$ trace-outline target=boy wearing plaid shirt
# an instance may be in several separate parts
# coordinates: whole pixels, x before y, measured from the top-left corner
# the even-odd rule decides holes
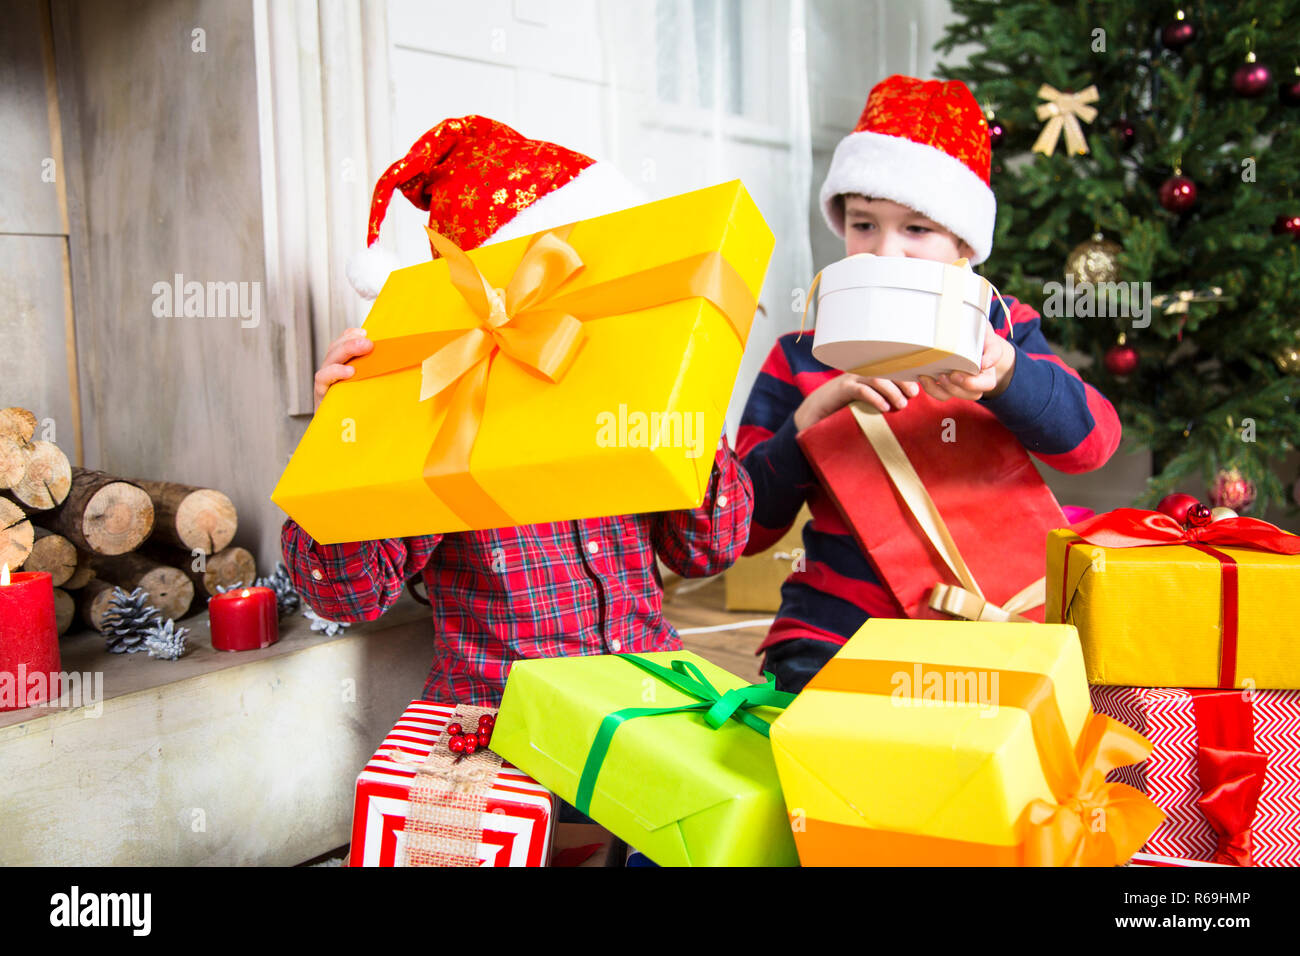
[[[695,509],[330,545],[318,544],[290,518],[282,526],[282,548],[294,586],[323,617],[343,621],[376,620],[397,600],[407,579],[422,575],[431,602],[435,636],[434,660],[423,690],[424,699],[492,706],[500,701],[511,662],[523,658],[679,650],[682,644],[662,613],[662,585],[655,558],[683,577],[711,576],[731,565],[745,546],[752,509],[752,483],[724,438],[719,442],[704,501]],[[369,241],[372,246],[395,188],[430,215],[430,226],[465,249],[537,232],[552,226],[606,213],[643,201],[616,171],[557,145],[526,139],[505,125],[478,115],[446,120],[425,135],[378,180],[372,204]],[[373,350],[363,329],[349,329],[331,345],[315,381],[318,402],[330,385],[353,375],[348,360]],[[383,275],[366,276],[364,260],[349,265],[349,277],[364,295],[377,296]]]

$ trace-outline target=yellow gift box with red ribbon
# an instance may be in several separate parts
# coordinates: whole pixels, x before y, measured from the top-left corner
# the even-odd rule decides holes
[[[1109,770],[1145,760],[1152,746],[1135,731],[1091,709],[1078,638],[1073,626],[875,618],[867,621],[772,725],[771,740],[801,862],[805,865],[1116,865],[1126,861],[1158,826],[1164,815],[1141,791],[1105,780]]]
[[[353,361],[356,373],[329,390],[271,497],[318,542],[334,543],[696,507],[704,496],[729,400],[775,239],[741,182],[734,181],[526,237],[464,252],[430,229],[438,260],[392,273],[364,324],[375,350]]]

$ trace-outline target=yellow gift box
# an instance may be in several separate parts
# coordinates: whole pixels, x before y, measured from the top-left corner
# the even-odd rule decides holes
[[[1046,621],[1069,623],[1078,629],[1089,682],[1096,684],[1147,687],[1213,687],[1300,688],[1300,651],[1294,609],[1300,606],[1300,556],[1217,544],[1204,551],[1183,543],[1157,546],[1107,547],[1089,543],[1066,528],[1048,533]],[[1214,552],[1228,558],[1227,566]]]
[[[526,237],[462,252],[431,230],[440,259],[392,273],[364,325],[376,349],[353,362],[354,376],[330,388],[271,497],[318,542],[334,543],[696,507],[703,499],[728,404],[775,239],[740,181],[734,181]]]
[[[1104,782],[1108,770],[1144,760],[1151,746],[1133,730],[1091,710],[1077,634],[1067,625],[879,619],[869,619],[772,725],[771,740],[801,863],[813,865],[1116,865],[1139,849],[1164,816],[1142,793],[1124,785]]]

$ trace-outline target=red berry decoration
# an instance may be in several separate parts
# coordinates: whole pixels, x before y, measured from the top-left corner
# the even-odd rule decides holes
[[[453,753],[459,754],[464,752],[466,748],[466,738],[458,734],[449,738],[448,743],[448,749]]]
[[[1162,42],[1165,47],[1174,50],[1179,50],[1194,40],[1196,36],[1195,27],[1185,19],[1184,11],[1178,10],[1176,21],[1164,27],[1161,36]]]
[[[1108,371],[1116,377],[1122,377],[1130,375],[1137,370],[1140,360],[1139,353],[1131,345],[1123,344],[1118,344],[1108,349],[1104,356],[1104,364]]]
[[[1232,468],[1218,472],[1209,490],[1209,496],[1213,506],[1230,508],[1240,514],[1251,506],[1256,496],[1256,487],[1238,469]]]
[[[493,716],[489,714],[484,714],[479,717],[478,724],[480,728],[485,726],[490,727],[494,726],[495,720]]]
[[[479,745],[478,738],[474,735],[466,735],[462,738],[464,742],[463,747],[464,751],[467,755],[471,755],[479,749]]]
[[[1176,175],[1166,180],[1159,188],[1159,201],[1163,208],[1172,212],[1179,213],[1185,212],[1193,206],[1197,197],[1197,188],[1192,180],[1182,175]]]
[[[1180,524],[1186,524],[1189,510],[1200,503],[1196,498],[1187,494],[1173,493],[1164,497],[1157,506],[1158,511],[1174,519]]]
[[[455,736],[459,735],[464,731],[460,723],[452,723],[447,725],[445,732],[450,736]]]
[[[998,147],[1005,135],[1005,128],[1000,122],[995,120],[989,123],[990,145],[995,148]]]
[[[1212,516],[1211,509],[1207,506],[1198,502],[1188,510],[1186,521],[1187,525],[1194,528],[1204,527],[1208,525],[1213,521]]]
[[[478,749],[485,749],[489,746],[491,734],[490,730],[483,729],[478,732],[476,739]]]
[[[1234,72],[1232,80],[1233,89],[1239,96],[1251,98],[1261,96],[1271,84],[1273,79],[1271,70],[1262,63],[1256,62],[1253,53],[1248,56],[1248,61],[1241,66]]]
[[[1287,215],[1283,214],[1278,216],[1274,222],[1272,228],[1273,235],[1287,235],[1293,238],[1300,238],[1300,215]]]

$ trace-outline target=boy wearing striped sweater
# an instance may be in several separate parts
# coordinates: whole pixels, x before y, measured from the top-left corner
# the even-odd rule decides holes
[[[886,413],[903,407],[922,390],[938,401],[975,401],[988,410],[1036,457],[1062,472],[1079,473],[1102,467],[1120,442],[1120,424],[1112,404],[1053,353],[1041,330],[1038,312],[1010,298],[992,305],[979,374],[952,373],[912,383],[840,373],[812,358],[812,335],[782,335],[770,353],[748,399],[736,446],[754,485],[754,511],[746,555],[766,550],[789,529],[805,500],[813,519],[802,529],[806,564],[783,584],[781,609],[761,649],[780,689],[798,692],[869,616],[898,617],[902,614],[807,462],[795,439],[798,433],[855,400],[866,402]],[[838,146],[819,196],[828,226],[845,240],[846,255],[866,253],[950,262],[964,256],[977,265],[991,252],[996,206],[989,183],[990,151],[987,123],[965,84],[892,76],[874,87],[857,127]]]

